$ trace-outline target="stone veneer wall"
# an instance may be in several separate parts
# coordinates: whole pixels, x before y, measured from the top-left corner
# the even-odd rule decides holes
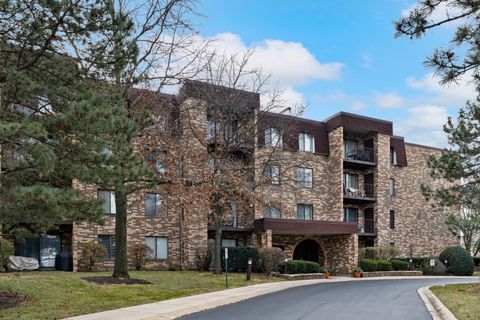
[[[431,148],[406,144],[406,151],[408,163],[407,167],[394,166],[390,164],[388,136],[379,134],[379,148],[378,179],[377,207],[378,229],[376,244],[385,246],[392,243],[401,250],[402,255],[409,256],[411,249],[414,256],[438,255],[446,246],[458,245],[458,240],[450,234],[444,222],[445,212],[440,209],[434,209],[425,199],[421,191],[421,185],[425,183],[435,187],[445,182],[436,181],[431,178],[427,164],[428,157],[432,155],[439,155],[441,151]],[[391,177],[395,179],[395,196],[389,196],[389,185]],[[395,228],[391,230],[389,226],[391,208],[395,213]]]
[[[301,241],[309,239],[315,241],[320,244],[319,255],[319,260],[323,267],[323,253],[321,247],[322,244],[327,252],[328,266],[338,273],[348,273],[352,271],[352,269],[358,266],[358,235],[354,234],[350,235],[332,235],[316,236],[294,235],[272,235],[272,246],[282,246],[288,258],[292,260],[295,248]]]

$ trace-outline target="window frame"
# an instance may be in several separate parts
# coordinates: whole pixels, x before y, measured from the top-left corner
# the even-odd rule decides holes
[[[298,150],[301,151],[312,153],[315,153],[315,136],[312,134],[308,132],[302,132],[298,134],[299,145]],[[310,143],[311,149],[309,150],[306,149],[306,145],[307,137],[311,140]]]
[[[344,139],[344,159],[349,159],[349,155],[347,151],[347,146],[349,142],[354,142],[355,144],[355,149],[357,154],[358,150],[358,140],[354,139]],[[353,149],[348,149],[348,151],[352,150]]]
[[[147,258],[152,261],[165,261],[169,259],[169,241],[168,236],[145,236],[144,238],[145,246],[146,244],[149,249],[153,249],[149,247],[147,243],[147,238],[150,239],[154,239],[155,241],[155,245],[154,254],[155,258],[152,258],[147,252]],[[166,241],[166,258],[158,258],[158,239],[165,239]]]
[[[238,244],[237,239],[223,238],[221,240],[221,247],[224,248],[234,248],[238,246]],[[235,243],[235,245],[233,246],[225,246],[223,245],[224,241],[224,240],[229,241],[234,241]]]
[[[144,216],[149,217],[155,217],[160,215],[165,212],[166,207],[165,206],[164,200],[161,193],[157,192],[146,192],[145,197],[145,205]],[[155,213],[153,214],[147,214],[147,205],[148,197],[152,195],[155,195],[154,204],[155,209]],[[160,204],[158,207],[158,202],[160,202]]]
[[[104,189],[97,189],[97,198],[101,200],[103,209],[105,215],[116,215],[115,193],[115,191],[114,190]],[[104,193],[103,192],[107,193],[108,191],[109,195],[109,208],[110,206],[109,212],[106,212],[105,209],[105,205],[104,198],[100,197],[100,193]],[[112,205],[113,203],[113,207]]]
[[[97,237],[98,243],[102,245],[106,249],[107,253],[106,257],[104,258],[107,260],[113,260],[115,259],[116,249],[116,235],[100,234]],[[103,238],[107,238],[108,236],[108,247],[105,246],[103,241],[100,240]],[[113,250],[113,255],[112,253]]]
[[[297,207],[296,218],[297,220],[312,221],[313,221],[314,215],[314,211],[313,204],[297,203]],[[311,214],[310,219],[306,219],[305,210],[307,207],[311,209]],[[300,210],[298,209],[302,208],[303,210],[303,218],[301,218],[299,214]]]
[[[270,204],[264,208],[263,213],[263,218],[275,219],[281,219],[281,211],[280,206],[274,204]],[[274,211],[278,212],[278,218],[277,217],[273,217],[271,213],[273,212]],[[268,217],[266,213],[268,209],[269,214],[270,213]]]
[[[396,166],[398,165],[398,160],[396,151],[394,147],[390,147],[390,164]]]
[[[301,188],[313,189],[313,175],[314,173],[313,168],[303,167],[297,167],[297,185],[300,189]],[[305,180],[307,170],[311,171],[310,172],[310,182],[309,180]],[[301,180],[302,176],[304,178]],[[300,172],[303,170],[303,173]]]
[[[389,195],[392,197],[396,195],[395,180],[392,176],[389,180]]]
[[[263,172],[263,176],[265,177],[269,177],[272,185],[280,185],[280,166],[279,164],[267,162],[264,166]],[[276,175],[274,174],[275,172],[276,171]],[[273,170],[274,169],[275,169],[277,170]]]
[[[389,229],[393,230],[394,228],[395,230],[395,210],[391,209],[390,208],[389,217]]]
[[[280,149],[283,148],[283,140],[282,133],[279,128],[273,127],[269,127],[264,129],[264,145],[269,147],[278,148]],[[274,142],[274,136],[277,138],[275,145]]]
[[[359,218],[359,209],[355,207],[345,207],[343,208],[344,213],[343,220],[345,222],[357,222],[358,224]],[[353,220],[353,221],[349,219],[350,217],[350,213],[353,211],[355,214],[355,220]]]

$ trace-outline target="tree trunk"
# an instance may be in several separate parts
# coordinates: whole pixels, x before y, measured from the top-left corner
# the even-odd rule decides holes
[[[115,237],[116,241],[115,256],[113,276],[115,278],[130,278],[128,271],[127,246],[127,195],[122,188],[116,188],[115,193],[116,214],[115,227]]]
[[[215,241],[215,259],[214,270],[214,274],[219,275],[221,274],[222,270],[221,261],[222,261],[221,257],[222,257],[221,247],[222,233],[223,229],[221,223],[216,222]]]

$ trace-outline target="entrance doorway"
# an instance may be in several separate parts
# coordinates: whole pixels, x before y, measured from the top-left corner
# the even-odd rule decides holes
[[[296,246],[293,255],[293,259],[297,260],[301,260],[317,262],[319,261],[319,246],[317,242],[313,240],[303,240]]]

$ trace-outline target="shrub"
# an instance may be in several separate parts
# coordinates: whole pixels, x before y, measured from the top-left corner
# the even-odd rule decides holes
[[[433,258],[431,259],[435,259],[435,266],[433,267],[430,266],[430,259],[422,266],[421,271],[422,271],[424,275],[444,275],[447,273],[447,269],[443,263],[437,258]]]
[[[6,270],[7,268],[9,257],[14,254],[14,247],[11,242],[4,239],[0,239],[0,270]]]
[[[97,242],[91,241],[92,242],[83,243],[81,244],[82,258],[83,265],[85,266],[87,271],[93,271],[97,263],[103,260],[107,254],[105,247]]]
[[[361,259],[383,260],[386,260],[394,258],[400,253],[399,249],[395,247],[389,246],[384,247],[378,246],[376,247],[366,247],[361,249],[360,251],[360,255]]]
[[[378,271],[378,263],[376,260],[370,259],[361,259],[359,263],[361,269],[365,271],[366,272]]]
[[[287,265],[287,273],[291,274],[310,273],[320,273],[321,271],[320,264],[315,262],[300,260],[288,260]]]
[[[386,260],[378,260],[377,262],[378,266],[378,270],[381,271],[389,271],[393,270],[392,263],[390,261]]]
[[[150,249],[146,244],[142,243],[138,243],[133,246],[129,252],[131,255],[136,270],[138,271],[142,269],[145,265],[147,260],[147,256],[150,250]]]
[[[402,260],[392,259],[391,258],[390,263],[391,263],[394,270],[408,270],[409,263],[405,261]]]
[[[262,248],[258,250],[258,263],[264,273],[268,276],[273,272],[278,271],[280,265],[284,263],[285,253],[279,248],[271,247],[273,248]]]
[[[248,259],[252,257],[253,263],[252,268],[256,271],[262,271],[258,262],[258,249],[251,247],[229,247],[228,250],[228,271],[237,272],[246,272],[248,264]],[[225,265],[224,254],[224,248],[222,248],[222,268],[224,269]]]
[[[197,248],[196,251],[196,255],[195,262],[196,270],[201,271],[209,271],[210,265],[212,261],[213,257],[214,248],[212,247],[204,247],[202,248]]]
[[[412,267],[415,269],[422,269],[425,264],[429,263],[429,260],[432,258],[430,257],[412,257]],[[410,258],[395,258],[395,260],[398,260],[407,262],[408,265]]]
[[[474,271],[474,263],[472,258],[470,254],[467,250],[459,246],[454,247],[449,247],[442,251],[439,258],[442,262],[447,260],[447,271],[455,275],[460,276],[471,276]]]

